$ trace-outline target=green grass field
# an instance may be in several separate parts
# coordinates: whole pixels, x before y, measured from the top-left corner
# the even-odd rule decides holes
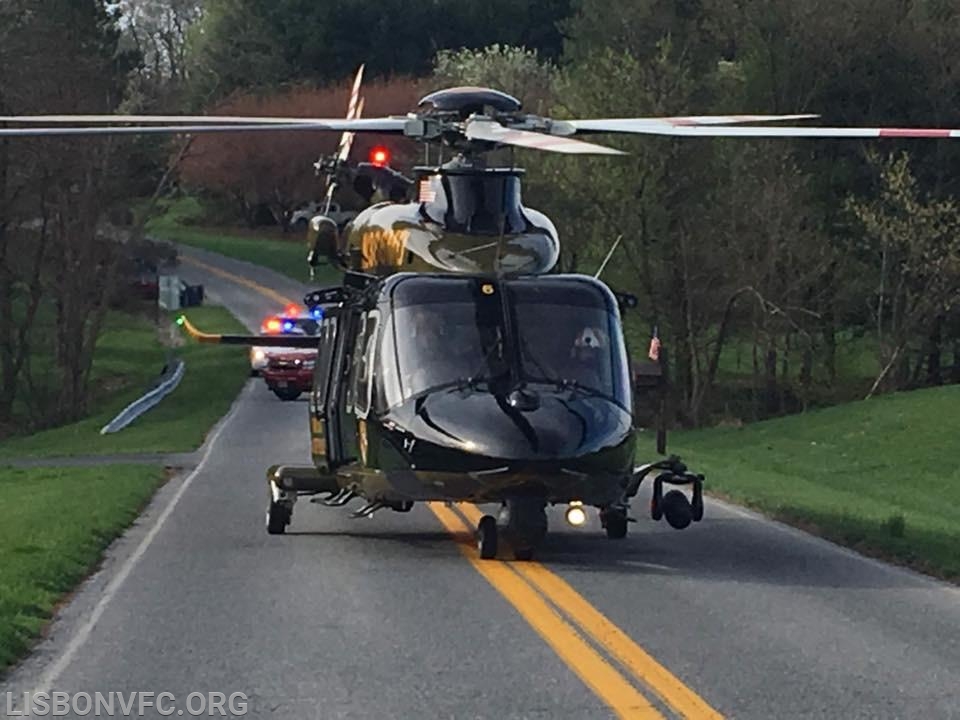
[[[0,469],[0,511],[4,520],[0,525],[0,672],[27,651],[62,598],[95,568],[105,548],[131,524],[154,492],[163,482],[165,473],[162,468],[146,466],[112,466],[107,470],[103,468],[55,468],[24,470]]]
[[[287,237],[278,233],[258,232],[246,232],[236,228],[201,227],[195,224],[202,210],[195,199],[185,198],[162,205],[162,213],[147,223],[146,228],[148,234],[153,238],[189,245],[269,268],[302,282],[327,283],[336,282],[338,273],[325,265],[317,269],[315,278],[311,282],[306,258],[308,250],[303,234],[291,232]]]
[[[736,428],[724,428],[674,433],[668,442],[669,452],[680,454],[696,471],[705,473],[708,491],[879,557],[899,562],[942,577],[960,581],[960,447],[956,441],[960,420],[960,385],[885,396]]]
[[[112,310],[107,315],[96,347],[90,379],[89,411],[93,414],[101,413],[119,397],[129,395],[137,389],[146,386],[164,363],[164,349],[157,339],[147,316]],[[30,363],[34,386],[33,392],[55,399],[59,383],[52,348],[35,349]],[[21,435],[34,428],[26,383],[22,382],[15,400],[11,421],[0,431],[0,449],[8,435]],[[51,337],[55,334],[55,320],[51,313],[41,312],[34,323],[34,330],[38,338]]]
[[[175,391],[125,429],[113,434],[100,435],[100,429],[128,404],[145,393],[162,368],[165,352],[155,327],[145,320],[110,329],[98,345],[95,364],[99,378],[113,377],[125,388],[122,392],[109,394],[105,400],[94,400],[91,415],[82,421],[22,437],[10,438],[0,444],[0,458],[141,452],[173,452],[194,450],[201,445],[208,430],[226,412],[248,377],[249,363],[246,348],[225,346],[202,346],[180,330],[175,331],[187,341],[175,351],[186,363],[185,374]],[[245,332],[242,326],[225,308],[209,306],[189,309],[191,321],[210,332]],[[171,325],[177,312],[168,315]]]

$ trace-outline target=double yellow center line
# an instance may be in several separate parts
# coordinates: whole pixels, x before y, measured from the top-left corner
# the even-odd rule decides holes
[[[537,562],[508,563],[480,559],[472,541],[472,527],[479,523],[481,513],[474,505],[460,504],[454,510],[441,503],[429,503],[429,507],[444,526],[459,542],[461,551],[478,572],[509,602],[583,682],[620,717],[638,720],[665,717],[654,704],[638,690],[628,677],[639,683],[673,712],[685,718],[721,719],[721,715],[642,649],[618,627],[597,610],[564,580]],[[618,671],[598,650],[603,651],[621,665],[624,672]]]
[[[209,264],[190,256],[182,256],[182,260],[213,274],[235,283],[251,289],[283,306],[293,304],[293,301],[289,299],[277,292],[256,282]]]
[[[473,529],[479,522],[482,513],[473,504],[457,504],[454,510],[443,503],[434,502],[427,504],[443,526],[458,542],[461,551],[473,566],[517,611],[584,683],[620,717],[632,720],[644,720],[666,717],[638,686],[655,698],[669,711],[685,718],[711,720],[722,720],[721,715],[640,647],[617,626],[596,609],[564,580],[537,562],[504,562],[480,559],[473,541]],[[183,257],[186,261],[226,279],[249,288],[282,305],[291,303],[284,296],[255,282],[190,257]],[[620,665],[618,670],[608,658]]]

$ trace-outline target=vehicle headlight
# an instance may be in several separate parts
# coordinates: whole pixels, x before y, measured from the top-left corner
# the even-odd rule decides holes
[[[261,361],[265,359],[265,354],[263,350],[259,349],[255,349],[253,352],[253,357],[255,361]]]

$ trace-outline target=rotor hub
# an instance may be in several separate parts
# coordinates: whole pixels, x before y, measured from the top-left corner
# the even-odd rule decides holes
[[[418,104],[419,110],[434,114],[455,113],[462,121],[473,115],[495,115],[501,113],[511,114],[519,112],[523,104],[516,98],[503,92],[488,88],[469,86],[463,86],[436,91],[423,97]]]

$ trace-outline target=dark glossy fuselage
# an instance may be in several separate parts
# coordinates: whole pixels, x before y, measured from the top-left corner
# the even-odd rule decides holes
[[[423,201],[398,204],[384,202],[366,208],[347,225],[340,244],[339,255],[348,259],[350,269],[383,276],[398,272],[445,272],[461,274],[492,272],[539,274],[551,272],[559,257],[559,240],[555,226],[543,213],[522,205],[519,178],[514,171],[478,171],[468,168],[445,168],[421,179]]]
[[[370,410],[356,419],[357,459],[339,469],[341,486],[357,488],[367,498],[391,502],[438,500],[500,501],[517,495],[537,495],[551,502],[580,501],[601,507],[619,500],[632,470],[635,442],[628,375],[619,371],[625,358],[615,301],[603,284],[586,276],[554,276],[515,278],[496,285],[486,277],[398,274],[381,281],[365,312],[380,319],[367,342],[358,339],[356,354],[366,351],[377,382],[372,383]],[[472,381],[466,377],[420,389],[399,386],[392,392],[383,388],[405,368],[402,344],[410,330],[401,322],[410,308],[420,308],[423,298],[431,298],[453,323],[461,285],[484,289],[477,293],[477,322],[491,322],[501,330],[497,313],[484,317],[483,303],[497,304],[496,296],[557,299],[579,295],[595,302],[597,317],[609,323],[611,370],[603,392],[571,384],[559,377],[537,379],[526,376],[526,365],[509,351],[522,334],[523,326],[511,330],[517,337],[507,343],[506,358],[511,365],[494,380]],[[469,355],[465,367],[480,372],[484,351]],[[510,326],[510,300],[503,300],[508,310],[505,322]]]
[[[539,408],[527,412],[511,406],[508,397],[477,391],[444,391],[428,398],[408,401],[382,418],[376,457],[370,456],[386,473],[392,491],[404,496],[390,499],[498,501],[516,495],[539,495],[551,502],[578,500],[594,505],[605,505],[617,501],[631,470],[635,444],[629,413],[614,403],[602,398],[578,397],[576,392],[547,389],[539,393]]]

